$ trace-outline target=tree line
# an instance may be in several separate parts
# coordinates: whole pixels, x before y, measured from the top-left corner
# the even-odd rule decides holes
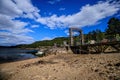
[[[120,39],[120,19],[115,18],[111,18],[108,22],[107,24],[108,24],[106,29],[105,32],[103,32],[100,30],[99,29],[95,30],[92,31],[87,34],[85,38],[86,40],[86,42],[90,40],[96,40],[94,41],[99,42],[104,39],[108,39],[110,41],[117,39],[115,40],[119,41]]]

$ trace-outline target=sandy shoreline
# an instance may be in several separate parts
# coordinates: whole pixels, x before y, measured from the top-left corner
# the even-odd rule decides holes
[[[50,55],[45,57],[32,59],[21,61],[8,63],[2,64],[0,64],[0,75],[1,79],[0,80],[3,80],[4,77],[4,80],[120,80],[120,53],[112,53],[110,54],[77,54],[79,55],[71,54],[64,54]]]

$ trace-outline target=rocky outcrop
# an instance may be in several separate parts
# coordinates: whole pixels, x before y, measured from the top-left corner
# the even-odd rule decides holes
[[[54,55],[61,54],[68,53],[68,52],[65,47],[50,47],[52,48],[48,48],[48,49],[44,51],[45,55],[56,54]]]

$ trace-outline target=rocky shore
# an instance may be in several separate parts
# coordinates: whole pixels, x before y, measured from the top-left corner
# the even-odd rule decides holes
[[[120,53],[102,54],[73,54],[63,53],[60,53],[56,54],[52,54],[44,57],[32,59],[21,61],[8,63],[2,64],[0,64],[0,80],[120,80]]]

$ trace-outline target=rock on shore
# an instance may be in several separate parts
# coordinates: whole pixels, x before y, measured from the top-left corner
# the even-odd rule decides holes
[[[47,55],[56,54],[54,55],[59,54],[63,54],[68,53],[68,52],[65,47],[60,47],[62,48],[58,47],[50,47],[52,48],[48,48],[48,49],[44,51],[46,55]]]

